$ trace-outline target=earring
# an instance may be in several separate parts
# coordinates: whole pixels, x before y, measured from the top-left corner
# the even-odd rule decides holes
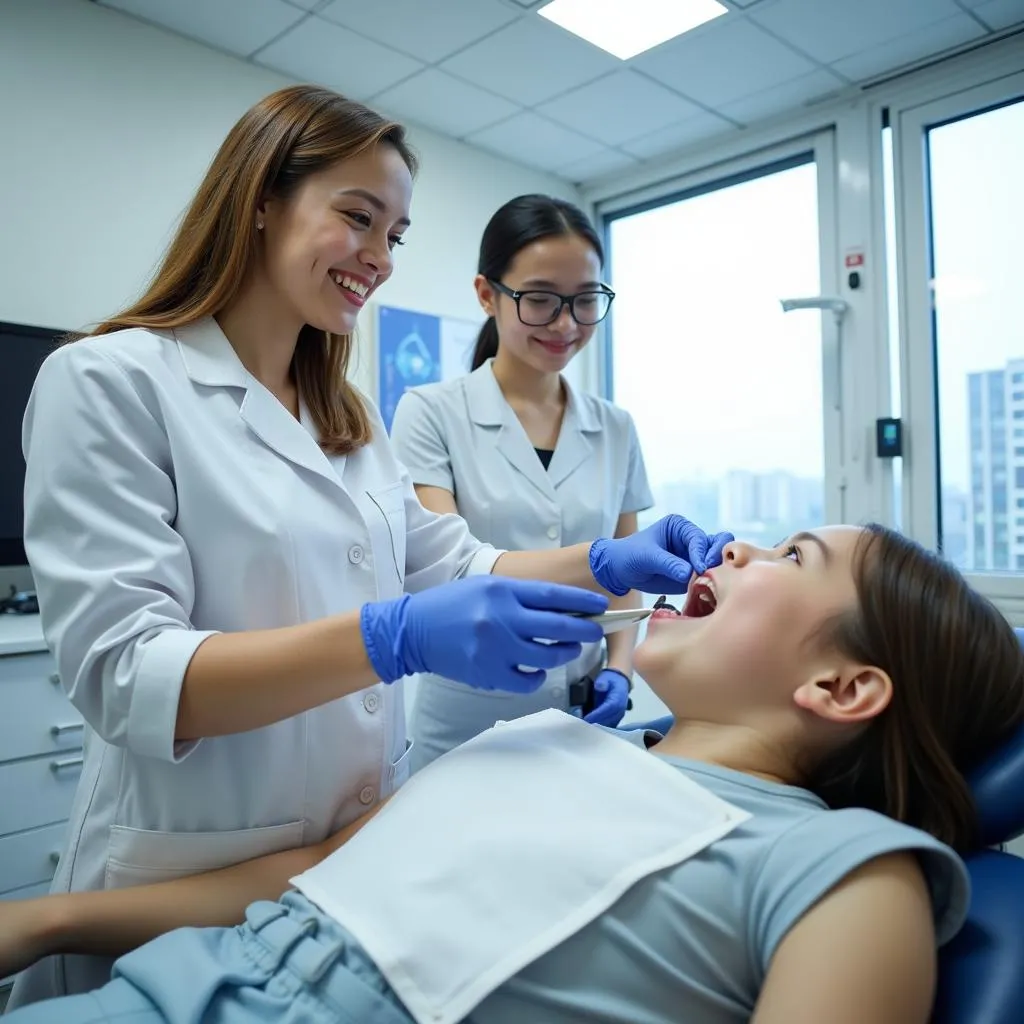
[[[258,231],[262,231],[265,225],[261,222],[257,222],[256,227]]]

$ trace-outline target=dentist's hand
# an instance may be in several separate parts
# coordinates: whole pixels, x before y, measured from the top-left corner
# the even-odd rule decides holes
[[[537,690],[545,681],[545,670],[563,665],[579,656],[582,644],[602,640],[602,630],[596,623],[577,616],[603,613],[609,604],[605,596],[569,586],[481,574],[393,600],[366,604],[361,611],[361,630],[367,654],[380,679],[388,683],[411,673],[432,672],[480,689],[525,693]]]
[[[629,678],[623,673],[614,669],[603,669],[594,680],[595,700],[595,708],[585,716],[585,722],[614,728],[620,723],[627,709],[629,698]]]
[[[663,594],[676,594],[685,592],[692,576],[721,564],[723,547],[735,539],[731,533],[706,534],[702,529],[680,515],[667,515],[642,531],[620,539],[598,539],[590,548],[590,566],[597,583],[610,593],[620,596],[633,589],[648,593]]]

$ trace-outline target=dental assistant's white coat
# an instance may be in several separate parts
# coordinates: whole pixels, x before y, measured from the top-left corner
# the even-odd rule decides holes
[[[300,423],[244,367],[214,320],[173,332],[125,331],[77,342],[53,353],[43,366],[26,414],[26,546],[39,593],[45,636],[56,657],[63,685],[88,723],[83,774],[53,888],[59,891],[110,888],[193,873],[322,839],[354,819],[395,789],[409,772],[402,688],[380,684],[264,729],[191,743],[173,741],[183,672],[199,644],[213,632],[264,629],[302,623],[490,569],[500,552],[473,539],[462,519],[424,511],[372,408],[373,442],[348,457],[329,457],[318,447],[305,409]],[[103,983],[109,961],[65,958],[68,992]],[[31,969],[32,996],[65,991],[51,960]]]
[[[565,380],[568,402],[550,466],[546,471],[518,418],[501,391],[489,360],[474,372],[450,381],[414,388],[402,397],[397,407],[391,433],[397,455],[408,468],[414,484],[434,486],[451,492],[473,535],[505,550],[550,550],[614,535],[620,515],[647,509],[654,504],[631,415],[606,400],[574,390]],[[548,672],[543,687],[527,695],[477,689],[433,675],[420,677],[410,730],[415,740],[414,768],[420,767],[503,719],[511,719],[551,708],[569,710],[569,684],[601,669],[604,649],[599,643],[585,645],[579,659]]]

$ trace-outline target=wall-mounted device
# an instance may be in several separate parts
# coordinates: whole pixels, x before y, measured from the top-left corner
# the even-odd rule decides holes
[[[894,458],[902,456],[903,452],[902,421],[898,418],[881,418],[876,421],[876,453],[879,458]]]

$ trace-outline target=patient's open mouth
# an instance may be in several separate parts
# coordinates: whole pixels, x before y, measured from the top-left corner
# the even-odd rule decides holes
[[[713,581],[708,576],[700,576],[690,586],[682,613],[683,618],[697,618],[709,616],[716,610],[718,599]]]

